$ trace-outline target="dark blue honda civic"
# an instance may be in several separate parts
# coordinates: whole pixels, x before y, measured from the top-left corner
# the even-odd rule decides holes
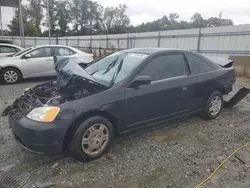
[[[173,49],[146,48],[119,51],[94,62],[84,69],[71,59],[67,58],[55,58],[55,67],[57,74],[57,80],[44,83],[26,90],[20,98],[16,99],[14,103],[6,108],[2,114],[9,117],[9,123],[16,141],[19,145],[28,150],[37,153],[50,154],[59,153],[68,148],[75,157],[83,160],[90,160],[100,157],[108,148],[111,144],[114,136],[161,122],[178,119],[199,112],[206,118],[213,119],[219,115],[223,107],[224,102],[222,96],[227,94],[231,91],[236,78],[232,60],[211,59],[190,51]],[[250,91],[245,91],[232,100],[231,106]]]

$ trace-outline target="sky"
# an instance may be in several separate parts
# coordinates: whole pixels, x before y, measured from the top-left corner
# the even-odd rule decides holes
[[[126,4],[128,7],[127,14],[130,18],[132,25],[138,25],[144,22],[152,21],[174,12],[178,13],[180,16],[179,20],[189,21],[194,13],[201,13],[203,18],[216,17],[222,12],[222,17],[232,19],[236,25],[243,24],[250,24],[250,0],[150,0],[152,1],[146,0],[95,0],[104,6],[117,6],[120,4]],[[13,8],[2,7],[2,11],[3,23],[4,28],[6,28],[8,23],[12,19],[13,15]],[[28,0],[23,0],[24,3]]]

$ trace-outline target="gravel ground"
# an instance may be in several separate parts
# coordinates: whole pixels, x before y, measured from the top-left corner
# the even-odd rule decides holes
[[[222,161],[226,157],[238,147],[250,140],[250,96],[248,96],[232,109],[224,109],[222,113],[216,120],[204,121],[198,117],[194,117],[179,123],[161,128],[152,128],[140,131],[115,139],[113,146],[105,156],[95,161],[87,163],[79,162],[66,155],[50,156],[34,155],[23,150],[13,141],[10,130],[8,126],[7,118],[0,117],[0,168],[9,165],[13,165],[10,171],[14,174],[30,180],[43,182],[48,181],[55,183],[57,188],[66,188],[70,187],[79,188],[127,188],[167,188],[174,187],[178,188],[187,187],[194,187],[211,173]],[[250,187],[250,182],[249,178],[250,174],[250,162],[249,158],[250,150],[250,146],[241,151],[241,156],[231,158],[215,175],[215,176],[202,187]],[[23,92],[24,89],[45,81],[38,78],[38,80],[29,80],[16,85],[0,85],[0,112],[10,103]],[[250,88],[250,80],[240,80],[235,85],[235,91],[242,85],[248,85]]]

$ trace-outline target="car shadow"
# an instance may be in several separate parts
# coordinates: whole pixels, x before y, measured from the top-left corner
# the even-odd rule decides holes
[[[55,76],[52,76],[48,77],[43,77],[29,78],[23,80],[18,83],[32,83],[41,82],[45,82],[53,80],[56,80],[56,77]]]
[[[13,85],[28,84],[33,84],[45,82],[53,80],[56,80],[56,77],[54,76],[51,76],[47,77],[40,77],[30,78],[24,79],[15,84],[5,84],[2,82],[0,82],[0,85],[7,85],[5,86],[9,85]]]

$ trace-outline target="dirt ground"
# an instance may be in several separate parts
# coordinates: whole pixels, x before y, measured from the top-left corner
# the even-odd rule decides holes
[[[250,95],[232,109],[224,109],[220,116],[215,120],[206,121],[197,117],[193,117],[180,123],[162,128],[152,128],[138,131],[134,133],[115,139],[114,143],[110,151],[104,156],[98,160],[87,163],[79,162],[66,155],[52,156],[35,155],[21,149],[13,140],[8,124],[7,118],[0,117],[0,168],[10,165],[13,165],[10,171],[14,174],[23,178],[35,181],[45,182],[50,181],[56,184],[57,188],[155,188],[188,188],[194,187],[210,174],[223,160],[237,148],[250,140]],[[239,152],[236,157],[232,157],[215,175],[213,178],[201,187],[207,188],[214,187],[225,187],[229,188],[240,187],[250,187],[250,145]],[[0,112],[10,103],[23,92],[24,89],[45,81],[40,79],[38,80],[30,80],[14,85],[0,85]],[[243,85],[250,87],[250,81],[242,79],[236,83],[234,92]]]

